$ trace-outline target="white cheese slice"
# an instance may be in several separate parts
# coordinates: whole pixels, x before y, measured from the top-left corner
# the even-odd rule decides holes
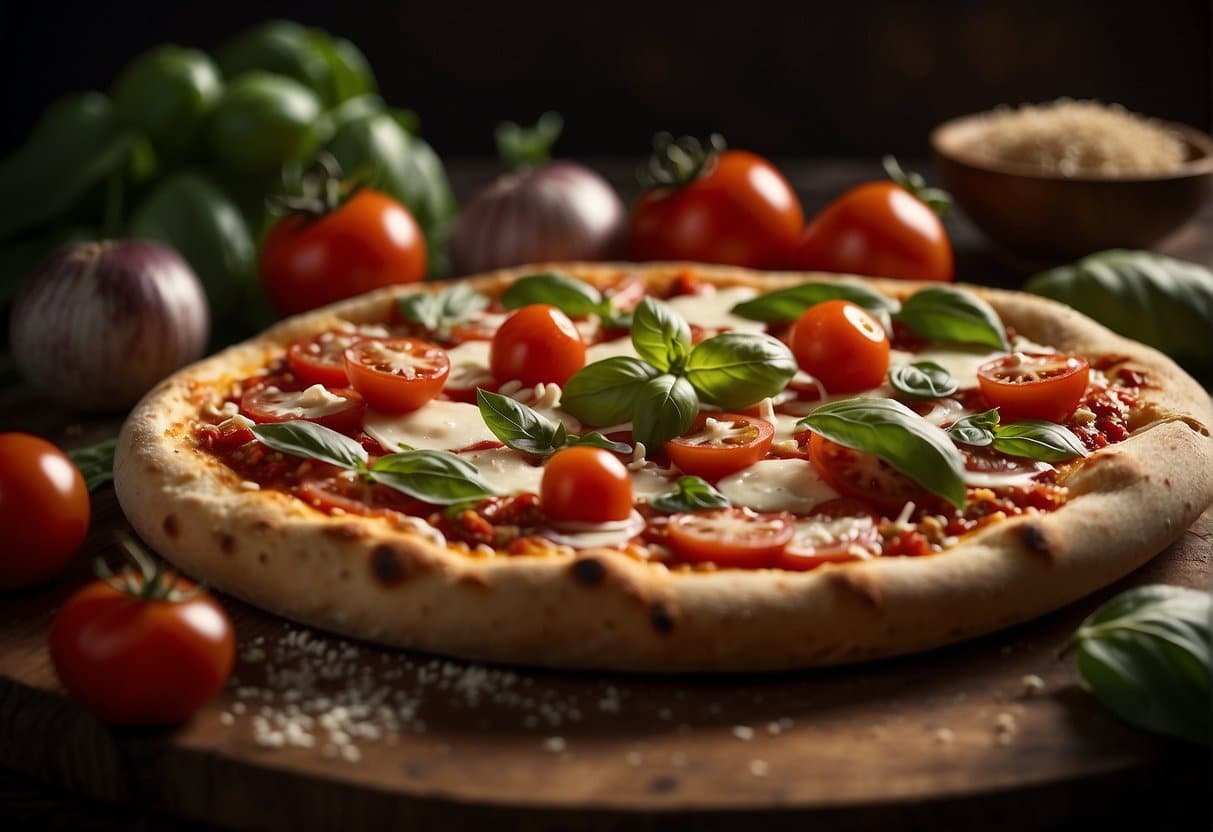
[[[525,493],[539,493],[543,472],[543,466],[531,464],[529,458],[519,452],[509,448],[496,448],[487,450],[467,452],[459,455],[463,459],[473,464],[486,484],[496,493],[502,495],[511,495]]]
[[[267,387],[257,395],[261,408],[279,419],[318,419],[337,413],[350,407],[350,399],[331,393],[321,384],[314,384],[300,392],[284,392],[273,386]]]
[[[945,368],[957,382],[961,389],[972,389],[978,387],[977,374],[978,368],[985,363],[1008,353],[1000,350],[991,350],[987,347],[969,347],[961,345],[932,345],[916,353],[897,350],[890,350],[890,368],[918,362],[933,362]],[[1012,342],[1012,351],[1040,353],[1050,353],[1056,351],[1049,347],[1037,344],[1023,337],[1016,337]]]
[[[730,309],[737,304],[751,299],[757,295],[757,290],[750,287],[739,286],[719,289],[713,293],[685,295],[672,298],[666,301],[667,305],[687,321],[708,330],[720,330],[725,329],[744,332],[765,332],[765,323],[749,320],[733,314]]]
[[[645,521],[638,511],[633,510],[626,520],[597,523],[570,523],[542,530],[541,535],[559,544],[570,546],[576,549],[622,546],[645,529]]]
[[[616,356],[639,357],[629,336],[595,344],[586,349],[586,365]]]
[[[402,414],[388,414],[368,409],[364,423],[364,430],[389,451],[399,450],[402,445],[417,449],[444,450],[457,450],[485,441],[498,442],[483,420],[476,405],[435,399],[413,412]]]
[[[675,493],[677,489],[676,481],[677,476],[671,469],[662,469],[651,462],[641,468],[633,471],[631,475],[634,501],[649,501],[661,495]]]
[[[760,461],[745,469],[721,479],[716,487],[736,506],[744,506],[761,512],[788,511],[801,514],[806,513],[821,503],[838,496],[837,492],[821,480],[809,461],[800,459],[770,459]]]
[[[1030,485],[1039,477],[1046,472],[1056,470],[1049,464],[1042,461],[1021,460],[1015,470],[993,472],[966,470],[963,477],[965,484],[974,487],[996,489],[1002,488],[1025,487]]]
[[[470,389],[492,383],[493,379],[490,369],[490,354],[491,342],[486,340],[470,340],[447,350],[451,366],[444,388]]]

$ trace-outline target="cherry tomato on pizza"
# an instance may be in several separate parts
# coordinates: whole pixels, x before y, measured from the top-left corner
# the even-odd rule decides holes
[[[821,478],[837,492],[872,506],[890,516],[896,516],[909,501],[919,505],[930,498],[928,492],[908,477],[873,455],[848,448],[814,433],[810,442],[810,460]]]
[[[845,300],[831,300],[816,304],[805,311],[793,327],[790,345],[800,368],[822,382],[829,393],[835,394],[859,392],[877,387],[883,382],[889,366],[890,344],[883,326],[869,313],[857,305]]]
[[[722,567],[757,568],[773,565],[793,536],[793,515],[785,513],[759,514],[747,508],[725,508],[707,511],[672,515],[667,526],[668,540],[678,555],[685,560],[700,562],[710,562]]]
[[[557,451],[545,464],[540,489],[540,504],[545,515],[556,523],[598,523],[627,520],[633,511],[633,493],[630,475],[623,463],[607,450],[585,446],[574,446]]]
[[[845,498],[837,498],[818,505],[805,517],[796,520],[792,538],[774,563],[779,568],[796,571],[810,570],[827,563],[837,563],[870,558],[880,552],[879,517],[861,501]]]
[[[700,413],[690,433],[666,442],[665,449],[671,460],[681,471],[713,481],[750,466],[764,458],[771,447],[774,436],[774,427],[764,419],[740,414],[724,413]]]
[[[493,336],[490,351],[490,370],[499,383],[516,380],[527,386],[543,383],[565,384],[572,375],[585,366],[586,346],[577,328],[566,314],[555,307],[543,304],[533,304],[521,308],[510,315]]]
[[[800,269],[928,281],[951,281],[954,276],[954,260],[950,241],[937,211],[947,211],[947,197],[943,192],[925,188],[921,178],[914,174],[905,174],[893,163],[885,163],[894,180],[864,183],[848,191],[828,205],[807,225],[791,263]]]
[[[298,420],[311,421],[340,432],[350,434],[357,433],[361,428],[366,406],[363,396],[356,390],[348,387],[330,390],[319,384],[314,384],[301,391],[285,391],[273,386],[254,386],[246,389],[241,398],[240,409],[243,414],[257,423],[271,423]]]
[[[1090,374],[1089,362],[1084,357],[1053,353],[1021,353],[1017,352],[987,362],[978,368],[979,389],[991,405],[999,408],[1000,421],[1005,424],[1027,419],[1040,419],[1061,423],[1072,415],[1088,386]]]
[[[406,412],[416,410],[440,394],[450,371],[450,361],[446,352],[437,346],[421,340],[406,338],[361,339],[345,350],[346,371],[352,386],[361,394],[371,408],[388,412]]]
[[[329,331],[295,343],[288,348],[287,359],[292,372],[305,384],[321,384],[327,387],[347,387],[349,383],[345,367],[344,351],[360,338],[357,334],[350,332]]]
[[[644,176],[649,189],[638,201],[631,219],[631,249],[634,260],[685,260],[769,269],[785,268],[804,225],[803,211],[796,194],[782,174],[768,160],[747,151],[725,149],[723,139],[714,135],[706,148],[693,138],[674,139],[666,133],[654,138],[654,154]]]

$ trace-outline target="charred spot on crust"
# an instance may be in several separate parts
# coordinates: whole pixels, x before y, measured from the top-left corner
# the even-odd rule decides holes
[[[655,601],[651,603],[649,608],[650,620],[654,629],[659,633],[665,635],[673,632],[675,625],[675,621],[673,612],[667,603],[663,601]]]
[[[259,533],[267,533],[271,531],[273,527],[268,521],[262,520],[256,520],[253,525],[253,530]]]
[[[675,777],[667,775],[663,775],[655,778],[648,784],[648,789],[651,793],[660,794],[667,794],[676,791],[680,785],[679,780]]]
[[[1051,559],[1060,554],[1060,544],[1055,533],[1051,529],[1041,522],[1025,522],[1019,526],[1019,534],[1026,547],[1032,552],[1044,555]]]
[[[384,586],[392,586],[398,584],[404,580],[406,576],[407,555],[391,544],[383,543],[374,548],[371,555],[371,569],[373,577]]]
[[[823,575],[831,584],[839,590],[855,598],[871,608],[880,608],[883,600],[883,588],[878,578],[872,573],[855,569],[838,569],[827,572]]]
[[[269,555],[265,552],[261,552],[258,556],[258,561],[262,564],[268,564],[269,560]]]
[[[234,536],[225,532],[219,532],[217,536],[218,545],[222,553],[229,556],[234,555],[236,548],[236,540]]]
[[[575,580],[585,586],[597,586],[603,583],[606,577],[606,569],[602,562],[596,558],[588,557],[575,561],[571,567],[572,574]]]
[[[328,526],[323,529],[323,534],[328,537],[341,541],[351,541],[360,538],[363,534],[362,529],[355,525],[351,524],[344,524],[335,526]]]
[[[162,525],[164,533],[171,538],[176,538],[180,532],[180,522],[175,514],[168,514],[165,518]]]

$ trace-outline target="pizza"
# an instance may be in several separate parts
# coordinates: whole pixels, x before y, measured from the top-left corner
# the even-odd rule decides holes
[[[675,672],[772,670],[844,663],[924,650],[1014,625],[1063,606],[1128,574],[1181,534],[1213,500],[1213,414],[1207,394],[1169,359],[1047,299],[989,288],[674,264],[558,264],[452,282],[393,287],[289,319],[166,379],[136,406],[123,427],[116,454],[115,487],[126,517],[152,547],[193,578],[287,618],[366,640],[460,657],[526,665]]]

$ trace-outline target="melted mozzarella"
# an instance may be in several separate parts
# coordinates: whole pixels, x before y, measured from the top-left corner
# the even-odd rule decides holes
[[[978,386],[977,375],[978,368],[984,363],[1009,353],[999,350],[990,351],[989,347],[952,345],[932,345],[916,353],[894,350],[890,351],[890,368],[918,362],[933,362],[945,368],[957,382],[961,389],[970,389]],[[1016,337],[1012,343],[1012,351],[1043,353],[1055,352],[1052,348],[1037,344],[1023,337]]]
[[[963,477],[965,484],[973,487],[994,489],[1030,486],[1043,473],[1054,470],[1053,466],[1042,461],[1021,460],[1016,470],[994,472],[966,470]]]
[[[637,470],[633,470],[631,475],[634,501],[649,501],[661,495],[677,492],[676,479],[671,470],[661,468],[652,463],[649,463]]]
[[[749,320],[733,314],[730,310],[737,304],[751,299],[757,295],[757,291],[750,287],[739,286],[720,289],[710,294],[698,294],[677,296],[666,301],[667,305],[687,321],[708,330],[719,330],[726,329],[734,331],[765,332],[765,323]]]
[[[389,451],[399,450],[402,445],[417,449],[444,450],[460,449],[482,442],[497,442],[496,438],[484,423],[479,410],[475,405],[435,399],[418,410],[403,414],[387,414],[372,410],[367,411],[363,429]]]
[[[322,384],[315,384],[300,392],[284,392],[275,387],[267,387],[259,396],[261,407],[279,419],[317,419],[337,413],[350,407],[350,399],[330,393]]]
[[[783,511],[806,513],[819,504],[839,495],[819,478],[811,463],[801,459],[769,459],[760,461],[745,469],[721,479],[716,487],[736,506],[745,506],[760,512]]]
[[[645,524],[644,518],[634,509],[626,520],[597,523],[576,523],[562,524],[558,527],[545,529],[540,532],[542,536],[559,544],[570,546],[576,549],[621,546],[643,531]]]
[[[451,366],[444,388],[470,389],[491,383],[493,379],[490,369],[490,352],[491,342],[486,340],[469,340],[447,351]]]
[[[503,495],[511,495],[525,493],[539,493],[543,470],[542,465],[533,465],[524,454],[509,448],[497,448],[464,453],[459,456],[476,467],[482,479],[494,492]]]
[[[629,336],[595,344],[586,349],[586,364],[592,363],[616,356],[639,357]]]

